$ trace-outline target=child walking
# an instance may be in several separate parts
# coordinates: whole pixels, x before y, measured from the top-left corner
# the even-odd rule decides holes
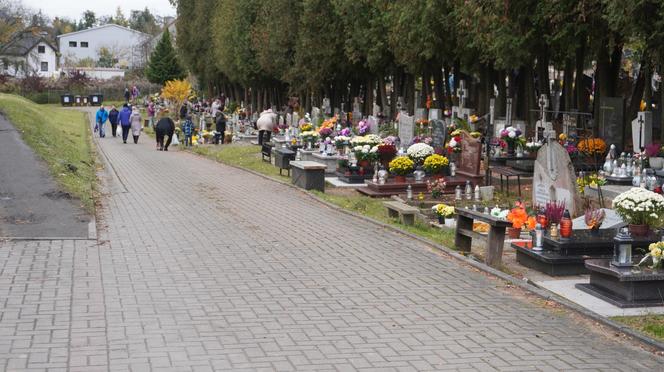
[[[191,119],[191,116],[187,115],[186,119],[182,125],[182,131],[184,135],[185,141],[185,146],[187,147],[191,147],[192,145],[192,137],[193,133],[194,125]]]

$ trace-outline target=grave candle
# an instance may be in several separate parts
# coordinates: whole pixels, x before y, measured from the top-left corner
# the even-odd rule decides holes
[[[543,248],[543,236],[544,230],[541,224],[537,223],[536,225],[534,237],[533,248],[534,251],[541,251]]]
[[[614,250],[613,259],[611,263],[612,266],[621,267],[632,267],[632,238],[627,228],[623,227],[624,228],[619,229],[617,234],[614,240]]]

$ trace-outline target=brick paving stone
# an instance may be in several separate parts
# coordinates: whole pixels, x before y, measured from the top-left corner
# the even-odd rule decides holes
[[[426,245],[319,204],[301,191],[179,151],[156,152],[150,139],[143,135],[138,146],[107,137],[99,144],[107,161],[103,186],[104,196],[98,219],[99,241],[0,241],[0,371],[39,369],[79,371],[338,370],[422,371],[455,370],[568,370],[579,369],[647,371],[661,369],[662,358],[598,333],[564,315],[534,305],[503,290],[505,284],[431,252]]]

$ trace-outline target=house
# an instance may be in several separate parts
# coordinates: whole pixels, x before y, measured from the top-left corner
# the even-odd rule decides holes
[[[58,50],[50,40],[46,32],[31,30],[27,30],[18,33],[6,44],[0,48],[0,73],[20,78],[28,75],[35,74],[44,77],[53,77],[57,72],[57,58]]]
[[[82,60],[90,60],[102,67],[122,67],[133,68],[142,67],[146,62],[144,50],[145,41],[151,39],[150,35],[125,27],[114,24],[108,24],[57,36],[61,54],[60,61],[61,66],[74,66]]]

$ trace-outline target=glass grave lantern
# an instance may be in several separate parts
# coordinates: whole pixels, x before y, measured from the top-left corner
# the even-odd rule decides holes
[[[610,265],[617,267],[632,267],[632,243],[633,241],[627,227],[622,227],[624,228],[619,229],[617,234],[614,238],[614,249],[613,258]]]

